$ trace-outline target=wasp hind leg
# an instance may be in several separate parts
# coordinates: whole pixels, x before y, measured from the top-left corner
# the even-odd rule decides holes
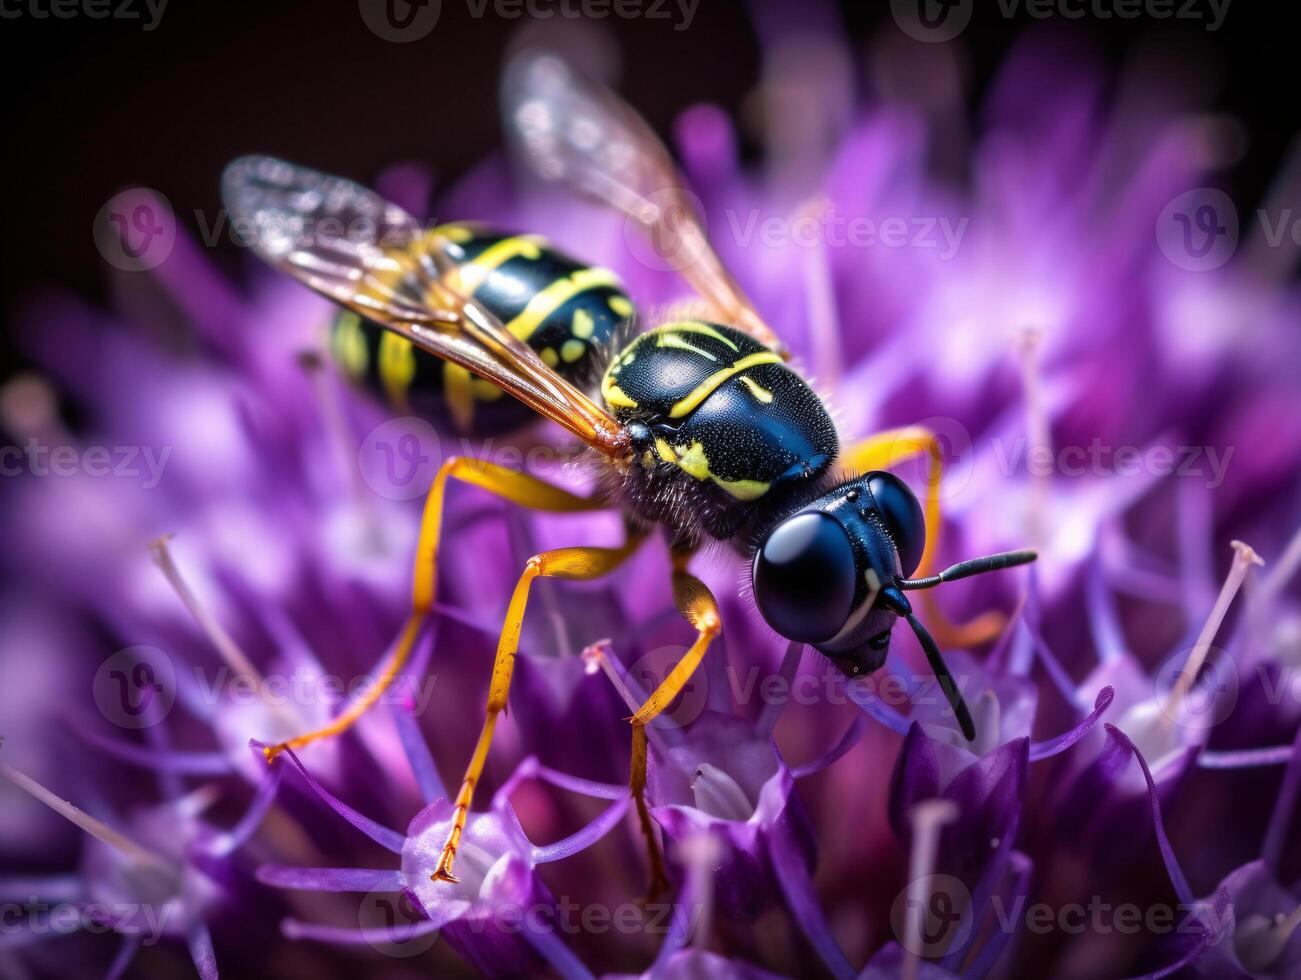
[[[844,469],[860,472],[891,469],[898,464],[922,454],[927,455],[926,495],[924,503],[926,539],[921,559],[914,575],[923,577],[932,573],[938,550],[942,521],[942,511],[939,491],[943,473],[943,449],[937,434],[925,426],[908,426],[875,434],[847,448],[841,457]],[[996,611],[986,612],[965,623],[954,624],[942,613],[931,594],[921,596],[936,639],[941,645],[963,647],[978,646],[995,638],[1006,626],[1006,616]]]
[[[632,746],[630,770],[630,785],[641,827],[647,841],[651,877],[647,901],[652,901],[669,886],[662,850],[658,842],[645,798],[647,775],[648,751],[646,727],[676,698],[693,676],[713,640],[721,631],[721,618],[715,599],[705,584],[686,570],[692,552],[674,551],[672,583],[675,603],[680,613],[697,632],[695,641],[666,677],[629,720],[632,726]]]
[[[441,541],[445,492],[448,481],[453,479],[479,487],[497,496],[533,510],[562,513],[608,509],[603,502],[573,494],[533,476],[485,461],[467,457],[453,457],[444,462],[433,480],[424,505],[413,573],[412,607],[394,648],[372,685],[327,726],[263,749],[269,762],[285,749],[298,749],[318,740],[345,732],[379,700],[400,674],[408,660],[422,626],[434,603],[436,590],[436,563]]]
[[[529,559],[514,589],[499,640],[491,679],[484,723],[455,802],[453,821],[432,878],[436,881],[458,881],[453,872],[454,859],[461,840],[475,788],[483,772],[498,716],[506,708],[515,659],[531,585],[536,578],[547,577],[575,580],[593,580],[611,573],[633,554],[645,536],[630,533],[625,544],[617,548],[583,547],[564,548],[541,553]]]

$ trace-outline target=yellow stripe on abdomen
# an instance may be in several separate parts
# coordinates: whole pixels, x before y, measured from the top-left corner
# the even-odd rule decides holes
[[[390,402],[395,407],[405,412],[408,408],[407,394],[417,368],[413,346],[409,340],[389,330],[384,330],[380,338],[378,360],[378,370],[381,383]]]
[[[600,287],[619,287],[620,281],[612,271],[596,267],[578,269],[569,276],[557,279],[531,297],[524,310],[505,325],[518,339],[526,341],[551,314],[574,296],[587,290]]]
[[[355,380],[360,380],[365,376],[369,361],[369,351],[367,339],[361,328],[361,319],[358,314],[348,311],[339,315],[334,327],[332,342],[333,352],[336,360],[347,374]]]
[[[458,265],[457,271],[461,293],[471,295],[479,288],[492,272],[513,258],[520,257],[530,260],[540,259],[542,248],[547,246],[546,239],[536,235],[518,235],[506,238],[490,246],[474,258]]]

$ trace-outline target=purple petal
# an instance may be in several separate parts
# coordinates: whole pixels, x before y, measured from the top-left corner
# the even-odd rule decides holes
[[[1205,928],[1198,928],[1198,938],[1179,959],[1152,972],[1127,979],[1131,980],[1158,980],[1178,973],[1201,958],[1212,945],[1222,941],[1216,930]],[[1217,921],[1222,921],[1227,908],[1227,893],[1222,888],[1216,895],[1215,914]]]
[[[964,972],[964,976],[978,978],[984,977],[997,965],[999,958],[1013,937],[1013,928],[1000,928],[995,929],[968,968]],[[1022,908],[1029,890],[1030,879],[1033,869],[1033,862],[1025,855],[1018,852],[1012,852],[1011,861],[1013,880],[1011,894],[1008,907],[1012,909]]]
[[[1079,701],[1079,691],[1067,672],[1040,633],[1036,623],[1032,623],[1028,616],[1022,619],[1022,624],[1031,640],[1035,652],[1049,677],[1063,698],[1073,705]]]
[[[1085,582],[1088,616],[1094,646],[1099,658],[1104,661],[1111,660],[1122,655],[1127,649],[1114,602],[1108,587],[1100,556],[1096,552],[1085,575]]]
[[[90,730],[78,730],[79,737],[116,758],[134,765],[179,774],[201,776],[216,776],[229,774],[232,770],[230,759],[223,753],[152,749],[121,741]]]
[[[1292,756],[1272,812],[1262,849],[1262,858],[1269,867],[1277,871],[1281,862],[1283,848],[1288,838],[1288,832],[1301,790],[1301,730],[1299,728],[1292,747]]]
[[[792,769],[792,776],[797,779],[820,772],[836,762],[851,750],[859,741],[866,727],[865,717],[860,714],[855,717],[836,745],[826,753],[803,765]]]
[[[918,801],[938,796],[942,788],[940,784],[940,768],[935,742],[927,737],[918,723],[912,723],[896,762],[889,794],[889,810],[890,822],[897,835],[903,838],[909,826],[908,814]]]
[[[318,796],[352,825],[378,843],[394,853],[401,854],[405,841],[404,836],[366,817],[343,802],[323,788],[303,765],[291,749],[284,753]],[[253,743],[257,749],[261,748],[260,743]]]
[[[558,787],[599,799],[619,799],[629,791],[626,786],[612,784],[571,776],[548,767],[539,765],[536,770],[536,776]]]
[[[1195,899],[1171,846],[1164,827],[1156,786],[1146,761],[1136,745],[1118,728],[1106,723],[1105,728],[1109,736],[1131,752],[1141,768],[1148,787],[1154,829],[1163,860],[1172,884],[1181,902],[1191,907]]]
[[[337,927],[303,922],[296,919],[288,918],[281,922],[281,932],[289,939],[308,939],[342,945],[366,945],[373,946],[404,942],[436,931],[447,925],[446,921],[433,919],[399,926],[363,928]]]
[[[266,772],[258,785],[254,797],[244,815],[230,831],[217,837],[212,844],[213,853],[220,855],[228,854],[243,845],[256,830],[275,801],[277,792],[284,773],[284,766],[268,766]],[[255,754],[261,759],[261,751],[255,749]]]
[[[1114,688],[1107,686],[1100,690],[1095,700],[1093,710],[1077,725],[1065,733],[1045,742],[1033,743],[1029,751],[1029,760],[1033,762],[1052,757],[1071,747],[1093,728],[1103,712],[1109,707],[1114,698]]]
[[[105,976],[105,980],[120,980],[134,958],[140,946],[139,936],[129,935],[124,937]]]
[[[536,846],[534,852],[534,862],[544,863],[564,858],[580,852],[595,843],[620,822],[626,811],[631,798],[629,791],[625,790],[622,798],[617,800],[604,810],[602,814],[583,828],[566,838],[548,845]]]
[[[850,684],[847,688],[847,695],[863,712],[889,729],[903,735],[909,734],[910,722],[896,710],[883,702],[873,693],[858,685]]]
[[[218,980],[218,969],[210,932],[202,920],[196,920],[190,926],[187,933],[187,943],[193,962],[201,980]]]
[[[803,644],[792,642],[787,645],[778,673],[784,691],[788,689],[801,661],[804,648]],[[767,700],[762,706],[755,724],[757,731],[762,735],[770,734],[775,728],[785,706],[786,699]]]
[[[544,925],[540,928],[533,928],[527,925],[523,931],[524,937],[559,976],[568,980],[588,980],[594,976],[582,963],[575,954],[556,934],[552,929]]]
[[[941,835],[941,863],[960,877],[977,874],[1009,847],[1019,823],[1028,763],[1028,738],[1020,738],[1008,743],[985,756],[958,774],[943,792],[943,798],[953,800],[959,807],[960,819],[944,828]],[[999,848],[991,855],[990,844],[994,840],[999,841]]]
[[[427,804],[447,795],[426,741],[411,712],[405,705],[394,705],[391,713],[397,729],[400,741],[408,760],[423,800]]]
[[[834,976],[843,980],[854,977],[855,973],[833,935],[820,907],[802,856],[787,835],[775,832],[768,839],[774,871],[782,887],[782,892],[791,914],[829,972]]]
[[[264,884],[276,887],[327,892],[344,892],[401,891],[403,879],[400,871],[388,869],[348,868],[311,868],[267,864],[259,867],[256,872],[257,879]]]
[[[1251,768],[1285,764],[1292,759],[1295,751],[1292,745],[1263,748],[1216,751],[1202,751],[1197,760],[1197,765],[1202,768],[1219,769]]]
[[[84,885],[81,878],[75,875],[62,875],[38,876],[14,875],[0,876],[0,901],[24,902],[34,895],[46,901],[75,901],[84,894]]]

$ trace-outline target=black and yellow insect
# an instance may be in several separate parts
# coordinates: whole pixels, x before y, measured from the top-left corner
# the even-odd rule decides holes
[[[569,380],[580,384],[590,381],[600,361],[633,314],[633,306],[613,271],[586,265],[557,250],[539,235],[504,233],[476,223],[455,223],[433,228],[456,272],[458,290],[480,303],[516,337],[531,347],[547,365]],[[352,310],[342,309],[333,320],[330,345],[336,360],[347,375],[385,397],[396,412],[417,414],[464,433],[487,436],[515,430],[537,417],[526,405],[506,396],[502,389],[457,364],[427,355],[409,340]]]
[[[548,56],[530,54],[513,62],[503,87],[507,128],[539,175],[597,197],[648,229],[700,298],[701,315],[660,325],[613,351],[592,395],[563,366],[579,306],[537,306],[556,338],[540,348],[534,333],[514,328],[521,313],[555,288],[556,276],[534,280],[529,299],[509,305],[476,272],[460,226],[423,231],[401,210],[357,184],[261,156],[237,159],[224,174],[224,196],[232,215],[253,225],[262,257],[381,329],[379,350],[389,334],[507,392],[530,410],[555,421],[592,449],[604,476],[601,493],[582,497],[526,473],[469,457],[445,460],[430,487],[415,560],[412,611],[377,683],[327,727],[267,748],[267,756],[346,730],[378,697],[403,667],[432,604],[447,480],[467,482],[528,508],[557,512],[620,509],[628,535],[621,546],[560,548],[529,559],[510,598],[493,669],[484,725],[464,777],[433,878],[448,881],[499,715],[505,709],[531,583],[538,577],[592,580],[615,571],[659,526],[670,532],[675,605],[697,634],[691,648],[632,717],[631,789],[651,853],[652,891],[665,881],[646,798],[647,727],[685,686],[723,626],[715,598],[687,568],[697,545],[710,538],[731,542],[750,559],[754,603],[768,624],[786,639],[814,647],[848,676],[867,674],[883,664],[896,620],[904,619],[915,633],[964,733],[974,739],[972,719],[934,640],[915,615],[905,592],[1035,559],[1022,550],[971,560],[932,575],[939,523],[940,452],[936,435],[919,426],[889,431],[842,450],[830,415],[710,246],[670,158],[648,127],[617,97]],[[886,469],[917,454],[928,459],[926,507]],[[982,642],[1002,625],[985,617],[968,627],[945,628],[953,643]],[[603,298],[613,315],[624,316],[617,288],[605,282],[586,299]],[[318,233],[323,224],[367,231],[342,238]],[[520,248],[519,236],[493,239],[483,250]]]

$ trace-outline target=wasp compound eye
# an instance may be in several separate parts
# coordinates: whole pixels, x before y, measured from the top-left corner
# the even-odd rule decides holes
[[[925,524],[922,507],[915,495],[901,480],[889,473],[878,472],[870,475],[866,482],[876,508],[897,550],[903,577],[911,575],[920,562],[925,543]]]
[[[851,612],[857,578],[855,557],[846,531],[838,521],[826,514],[811,512],[796,515],[778,525],[766,538],[755,557],[753,568],[753,585],[756,604],[769,625],[789,640],[812,643],[828,640],[841,630]]]

